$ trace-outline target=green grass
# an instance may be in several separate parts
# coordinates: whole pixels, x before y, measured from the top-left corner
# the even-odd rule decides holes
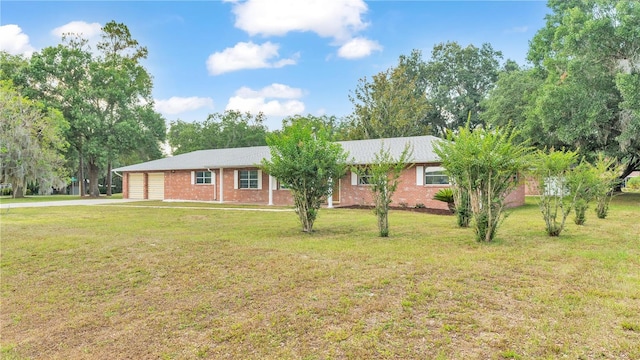
[[[625,194],[615,198],[608,219],[598,219],[590,208],[585,226],[570,224],[558,239],[545,236],[544,224],[533,199],[511,213],[499,231],[496,243],[485,245],[474,242],[472,230],[456,228],[454,217],[397,211],[390,213],[391,238],[377,238],[376,219],[369,210],[321,209],[314,234],[302,234],[293,212],[211,211],[198,209],[113,206],[22,208],[0,215],[2,255],[1,264],[0,358],[13,359],[157,358],[162,359],[547,359],[640,359],[640,194]]]
[[[13,199],[9,196],[0,196],[0,203],[5,204],[21,203],[32,202],[41,202],[58,201],[71,200],[92,199],[89,197],[81,197],[77,195],[29,195],[22,198]],[[117,199],[122,199],[122,194],[115,194],[108,198]],[[100,196],[104,198],[107,198],[105,195]]]

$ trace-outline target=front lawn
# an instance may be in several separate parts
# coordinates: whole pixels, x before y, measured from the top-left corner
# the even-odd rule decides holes
[[[399,359],[640,359],[640,193],[617,196],[607,219],[598,219],[590,208],[585,226],[579,227],[570,222],[560,238],[546,237],[542,218],[531,198],[506,219],[494,244],[476,244],[471,229],[457,229],[454,217],[399,211],[390,212],[391,238],[377,238],[376,218],[370,210],[322,209],[312,235],[301,232],[294,212],[270,212],[117,206],[95,206],[10,209],[0,215],[1,257],[0,358],[5,359]]]
[[[32,202],[40,202],[59,201],[72,200],[93,199],[87,196],[81,197],[78,195],[29,195],[22,198],[18,198],[14,199],[10,196],[0,196],[0,203],[5,204],[21,203]],[[101,195],[101,198],[116,199],[122,199],[122,193],[116,194],[108,198],[106,195]]]

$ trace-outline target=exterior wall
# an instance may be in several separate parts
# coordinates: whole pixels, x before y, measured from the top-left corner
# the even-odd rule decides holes
[[[526,182],[521,182],[516,189],[506,197],[505,202],[507,207],[516,207],[524,205],[525,201]]]
[[[128,199],[129,197],[129,189],[128,185],[129,173],[123,173],[122,178],[122,183],[123,189],[122,187],[123,197],[124,199]]]
[[[208,201],[213,201],[217,200],[218,188],[217,183],[219,179],[216,178],[215,184],[192,184],[192,171],[190,170],[177,170],[175,171],[166,171],[164,183],[165,183],[165,200],[185,200]],[[214,171],[212,176],[217,177],[219,173],[218,171]],[[193,171],[203,171],[203,169],[198,169]]]
[[[204,184],[200,185],[192,184],[191,170],[164,171],[164,200],[220,201],[220,169],[213,169],[215,184]],[[401,206],[414,207],[419,204],[431,209],[449,209],[446,203],[431,199],[439,189],[450,187],[446,185],[416,185],[416,167],[414,166],[403,171],[400,177],[400,183],[393,197],[392,206]],[[269,175],[262,172],[262,189],[234,189],[234,170],[253,170],[257,168],[225,168],[223,172],[224,203],[237,203],[265,205],[269,205]],[[339,202],[334,202],[334,206],[364,206],[373,205],[373,200],[370,188],[366,185],[351,185],[351,172],[347,172],[346,176],[339,180]],[[281,206],[292,205],[293,201],[290,191],[285,189],[272,189],[272,195],[273,205]],[[524,204],[525,185],[524,181],[507,199],[508,206],[520,206]],[[124,173],[123,178],[123,197],[128,199],[128,182],[129,173]],[[145,173],[145,195],[147,192],[147,177]],[[202,169],[195,169],[192,171],[202,171]]]
[[[437,209],[449,209],[446,203],[432,199],[436,192],[443,188],[448,188],[448,185],[417,185],[416,178],[416,166],[403,170],[399,179],[399,184],[397,189],[393,196],[391,206],[401,206],[414,207],[418,204],[421,204],[428,208]],[[340,206],[363,205],[373,205],[373,198],[369,185],[351,185],[351,172],[348,172],[346,176],[341,179],[340,198]]]

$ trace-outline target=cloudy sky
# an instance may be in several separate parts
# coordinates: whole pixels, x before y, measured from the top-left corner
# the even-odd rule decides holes
[[[21,1],[3,0],[0,4],[0,49],[15,54],[30,54],[58,43],[62,33],[77,32],[96,42],[101,26],[112,20],[126,24],[134,37],[150,51],[144,64],[154,78],[154,96],[157,110],[168,120],[202,121],[210,113],[233,109],[266,113],[269,129],[281,128],[281,119],[287,115],[302,114],[345,116],[353,109],[348,97],[360,78],[369,77],[396,64],[398,57],[419,48],[427,60],[434,45],[445,41],[458,41],[461,45],[489,43],[506,56],[524,65],[529,40],[544,23],[544,16],[548,11],[544,1],[447,1],[275,0],[200,1]]]

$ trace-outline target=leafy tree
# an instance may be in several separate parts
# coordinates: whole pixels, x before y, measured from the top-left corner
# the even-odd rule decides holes
[[[599,180],[598,175],[592,165],[583,160],[579,165],[571,169],[568,179],[568,189],[570,194],[574,194],[576,200],[574,207],[575,214],[574,221],[575,225],[583,225],[586,221],[586,212],[590,203],[595,199],[595,191],[598,185]]]
[[[107,186],[106,195],[111,196],[111,169],[119,154],[148,148],[150,139],[158,150],[159,143],[165,141],[166,131],[165,119],[153,110],[153,99],[151,95],[152,85],[151,77],[140,64],[140,60],[146,58],[148,53],[147,48],[139,45],[138,41],[133,39],[126,25],[112,21],[102,28],[101,40],[97,45],[100,55],[91,68],[94,82],[91,87],[99,92],[100,101],[94,104],[102,125],[106,128],[106,136]],[[91,194],[96,195],[98,178]],[[155,149],[151,149],[151,154],[156,153]],[[94,179],[90,184],[94,186]],[[146,143],[147,146],[139,146]]]
[[[221,114],[219,113],[210,114],[204,122],[186,122],[179,120],[171,123],[168,136],[169,143],[175,155],[205,149],[229,148],[266,145],[267,127],[263,124],[265,116],[261,113],[255,116],[248,113],[243,113],[233,110],[228,110]]]
[[[119,156],[134,152],[139,152],[140,144],[145,144],[142,149],[148,149],[153,142],[157,150],[165,135],[164,119],[158,114],[153,114],[151,92],[152,84],[151,77],[140,64],[140,59],[146,58],[147,50],[132,39],[126,26],[111,21],[102,28],[102,39],[98,46],[98,54],[93,53],[84,38],[71,34],[67,35],[59,46],[46,48],[32,56],[29,68],[30,90],[49,106],[60,109],[71,125],[66,137],[74,150],[68,154],[77,158],[79,178],[84,179],[85,164],[89,171],[90,196],[99,196],[98,181],[101,172],[106,168],[108,175],[107,189],[111,190],[110,168]],[[152,149],[150,154],[158,154]]]
[[[397,188],[399,183],[399,178],[402,172],[406,168],[412,156],[412,150],[408,143],[397,160],[392,156],[389,149],[385,149],[384,144],[382,144],[380,151],[376,153],[371,164],[363,166],[356,166],[353,170],[360,175],[369,175],[369,184],[374,200],[374,211],[377,217],[379,233],[380,237],[389,237],[389,225],[388,221],[389,205],[391,204],[393,195]]]
[[[600,152],[604,152],[607,156],[616,157],[625,163],[624,176],[640,166],[640,142],[637,135],[640,128],[639,104],[638,99],[640,63],[638,56],[640,45],[640,6],[637,1],[623,0],[551,0],[547,3],[552,12],[546,18],[546,26],[537,33],[531,42],[528,57],[535,66],[534,71],[545,83],[536,96],[535,104],[527,121],[541,124],[541,130],[548,135],[544,137],[545,145],[578,149],[591,160]]]
[[[489,242],[493,240],[499,225],[504,216],[505,199],[518,185],[518,174],[528,167],[530,148],[515,142],[516,133],[502,128],[472,130],[468,127],[458,129],[457,135],[449,131],[446,141],[442,141],[434,145],[434,150],[441,160],[452,182],[463,191],[469,194],[469,201],[474,222],[474,226],[477,242]]]
[[[54,110],[47,111],[41,103],[22,97],[13,87],[10,81],[0,81],[0,174],[3,182],[9,182],[12,186],[12,194],[14,198],[23,197],[27,182],[37,182],[41,191],[45,192],[54,187],[58,188],[64,186],[64,172],[62,166],[64,162],[61,152],[66,145],[63,134],[68,125],[60,113]]]
[[[615,188],[620,182],[618,175],[621,173],[622,169],[615,159],[607,158],[603,154],[599,154],[593,166],[594,171],[598,180],[593,190],[596,203],[596,210],[597,217],[603,219],[607,217],[610,202]]]
[[[481,104],[497,80],[500,69],[501,52],[494,50],[490,44],[486,43],[479,48],[472,45],[464,47],[455,42],[437,44],[432,51],[431,58],[426,64],[424,71],[427,98],[432,107],[427,120],[436,134],[444,136],[448,129],[454,130],[465,125],[470,117],[469,127],[474,128],[483,123],[479,116],[482,110]],[[509,62],[509,66],[513,67],[513,62]]]
[[[549,236],[559,236],[564,228],[566,219],[582,196],[585,186],[581,172],[573,171],[578,159],[577,151],[564,150],[560,151],[553,149],[548,151],[538,150],[535,155],[531,170],[534,178],[538,181],[540,193],[539,204],[546,227],[546,231]]]
[[[533,69],[515,69],[511,71],[504,71],[500,73],[494,88],[489,92],[488,97],[482,103],[484,110],[481,114],[481,119],[491,126],[512,126],[519,130],[521,137],[530,139],[532,145],[541,145],[543,148],[547,143],[545,137],[535,136],[543,132],[539,122],[535,121],[529,121],[530,110],[535,106],[536,96],[544,81],[536,73]]]
[[[425,122],[426,116],[431,107],[425,95],[423,81],[424,77],[423,72],[424,65],[421,60],[419,52],[415,51],[409,57],[401,56],[397,66],[374,75],[370,81],[366,78],[360,79],[357,88],[349,97],[354,106],[354,111],[350,118],[351,128],[347,137],[353,139],[367,139],[424,135],[430,132]]]
[[[271,160],[263,160],[262,169],[276,178],[282,183],[287,184],[293,197],[296,210],[302,226],[302,230],[309,233],[313,231],[313,227],[320,205],[332,189],[332,179],[340,179],[346,172],[346,161],[347,155],[339,144],[331,141],[326,128],[322,127],[315,127],[317,120],[310,116],[306,118],[297,118],[284,128],[282,132],[270,134],[267,138],[267,143],[270,149]]]

